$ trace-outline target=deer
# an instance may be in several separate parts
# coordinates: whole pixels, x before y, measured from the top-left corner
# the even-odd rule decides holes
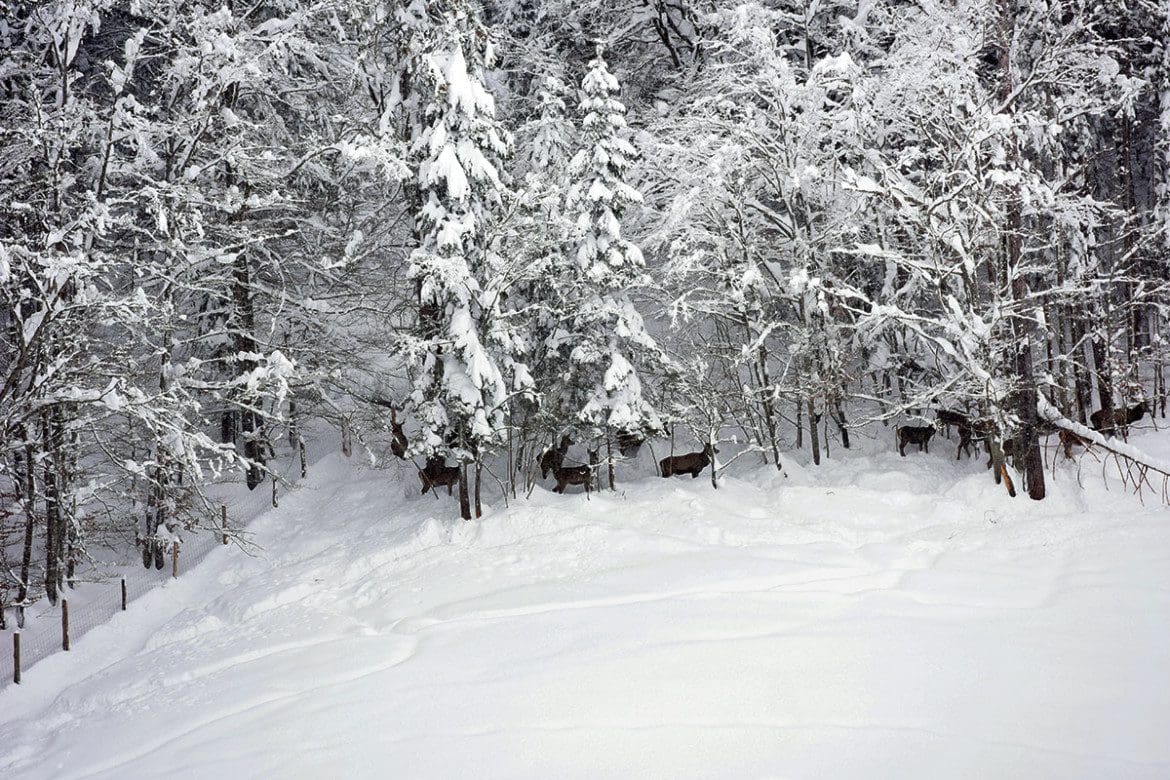
[[[553,492],[563,494],[567,485],[583,485],[587,494],[591,492],[592,486],[592,475],[593,469],[590,465],[566,466],[557,465],[552,469],[556,482]]]
[[[641,446],[646,440],[646,436],[640,432],[634,431],[622,431],[617,434],[617,441],[620,453],[624,457],[636,457]]]
[[[965,450],[969,457],[973,457],[972,444],[977,440],[986,440],[994,431],[994,424],[990,419],[985,418],[969,421],[966,425],[958,426],[959,438],[956,460],[960,460]]]
[[[900,426],[895,429],[898,449],[901,456],[906,457],[905,448],[907,444],[917,444],[920,452],[929,453],[929,441],[936,431],[935,426]]]
[[[950,428],[954,426],[959,429],[970,426],[970,419],[964,414],[958,412],[947,410],[938,410],[937,415],[937,424],[942,426],[944,434],[949,438]]]
[[[1078,445],[1087,448],[1090,446],[1091,442],[1087,439],[1067,429],[1061,428],[1058,435],[1060,444],[1064,451],[1066,458],[1072,460],[1072,448]]]
[[[1104,434],[1112,434],[1118,426],[1124,428],[1140,420],[1150,411],[1148,401],[1142,401],[1141,403],[1122,409],[1106,410],[1102,409],[1090,415],[1090,422],[1093,429]]]
[[[538,462],[541,470],[541,479],[546,479],[551,471],[555,474],[557,469],[561,467],[569,447],[572,443],[571,438],[567,435],[563,435],[557,448],[550,448],[544,451],[541,455]]]
[[[660,471],[663,478],[690,473],[693,478],[697,478],[704,469],[711,463],[713,456],[720,451],[708,442],[701,452],[695,452],[677,456],[666,457],[660,461]]]
[[[434,489],[437,496],[437,487],[447,486],[449,496],[453,495],[453,486],[459,483],[460,475],[460,466],[446,466],[443,457],[433,456],[428,459],[424,468],[419,470],[419,477],[422,484],[421,493],[425,495],[429,490]]]
[[[399,458],[405,460],[408,446],[408,441],[403,430],[402,423],[397,420],[397,409],[391,408],[391,427],[392,433],[391,450],[394,455]]]

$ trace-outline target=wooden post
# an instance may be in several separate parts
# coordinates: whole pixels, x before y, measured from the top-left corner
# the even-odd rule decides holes
[[[298,444],[300,463],[301,477],[303,478],[307,477],[307,452],[305,443],[303,438],[298,437]]]
[[[61,603],[62,607],[61,617],[62,625],[62,644],[63,650],[70,651],[69,622],[69,617],[68,600],[63,599]]]
[[[21,633],[17,631],[13,633],[13,657],[14,665],[13,680],[14,684],[21,684]]]
[[[121,607],[122,611],[127,611],[128,597],[127,585],[125,577],[121,577]]]
[[[226,505],[221,505],[222,532],[222,545],[228,545],[229,541],[227,530],[228,530],[227,519],[227,509]]]
[[[607,454],[609,486],[611,491],[616,491],[615,480],[615,468],[612,450],[610,435],[608,428],[607,428],[605,441]]]
[[[274,471],[271,477],[272,486],[271,487],[271,504],[273,508],[278,508],[277,491],[277,479]]]
[[[179,567],[179,543],[177,540],[173,542],[172,549],[172,577],[177,579]]]

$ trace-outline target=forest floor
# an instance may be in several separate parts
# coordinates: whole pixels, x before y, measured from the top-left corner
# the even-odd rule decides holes
[[[897,457],[891,435],[812,467],[787,458],[786,475],[739,460],[715,491],[708,480],[650,478],[649,456],[619,472],[619,493],[556,495],[538,486],[530,500],[490,507],[481,521],[461,522],[454,499],[419,496],[417,477],[405,467],[377,472],[333,454],[317,462],[301,485],[247,528],[256,548],[223,547],[78,639],[70,653],[55,653],[26,671],[24,684],[0,688],[0,775],[5,778],[244,777],[859,777],[1170,777],[1170,508],[1104,488],[1098,463],[1067,464],[1060,465],[1045,502],[1009,498],[977,461],[955,462],[953,445],[936,438],[932,453]],[[1170,434],[1142,431],[1132,442],[1166,459]]]

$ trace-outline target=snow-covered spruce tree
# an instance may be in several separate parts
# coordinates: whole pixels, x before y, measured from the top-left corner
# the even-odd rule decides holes
[[[494,100],[484,81],[494,56],[489,36],[472,5],[464,0],[426,3],[416,0],[399,8],[399,20],[407,34],[408,57],[403,70],[409,89],[401,96],[415,188],[417,248],[412,253],[409,275],[415,281],[418,305],[417,325],[406,343],[416,369],[411,401],[421,429],[412,449],[428,457],[452,455],[460,464],[460,506],[463,519],[472,518],[466,468],[500,440],[508,388],[498,359],[500,342],[500,257],[489,251],[489,232],[505,190],[499,162],[510,152],[510,136],[496,119]]]
[[[519,205],[509,226],[507,240],[526,273],[509,302],[523,329],[527,360],[536,387],[543,391],[557,384],[561,366],[544,346],[560,327],[556,280],[553,271],[561,261],[572,232],[572,222],[565,209],[567,171],[573,128],[566,114],[566,86],[558,77],[550,75],[540,81],[536,90],[537,116],[519,131],[523,153],[516,156],[523,183],[518,193]],[[566,426],[544,404],[524,404],[512,421],[518,426],[525,449],[534,449],[559,440]],[[522,467],[525,458],[520,458],[516,464]]]
[[[662,354],[632,302],[629,291],[648,282],[640,249],[622,236],[620,219],[625,209],[643,202],[640,193],[625,180],[629,168],[637,153],[623,135],[625,106],[613,96],[620,90],[617,80],[607,69],[600,44],[581,85],[580,102],[581,122],[577,151],[568,167],[572,182],[566,206],[575,219],[574,241],[552,275],[558,294],[560,327],[546,345],[563,368],[557,388],[550,390],[552,408],[560,420],[572,420],[581,440],[604,436],[611,454],[610,435],[643,436],[661,429],[660,417],[644,394],[638,367],[662,361]],[[612,485],[612,454],[608,460]]]

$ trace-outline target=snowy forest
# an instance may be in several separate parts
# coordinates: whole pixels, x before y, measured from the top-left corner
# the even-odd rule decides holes
[[[622,461],[648,444],[657,456],[718,448],[780,467],[793,449],[822,464],[863,431],[916,451],[926,427],[954,421],[978,471],[989,452],[988,490],[1045,498],[1044,442],[1117,441],[1136,418],[1166,416],[1170,312],[1170,14],[1158,0],[630,0],[388,0],[297,0],[212,4],[142,0],[0,0],[0,606],[54,602],[86,559],[139,546],[143,564],[160,567],[171,533],[216,526],[205,485],[230,477],[267,491],[276,453],[304,456],[306,437],[326,435],[358,459],[411,466],[464,519],[478,516],[482,492],[523,501],[544,466],[609,488],[623,479]]]

